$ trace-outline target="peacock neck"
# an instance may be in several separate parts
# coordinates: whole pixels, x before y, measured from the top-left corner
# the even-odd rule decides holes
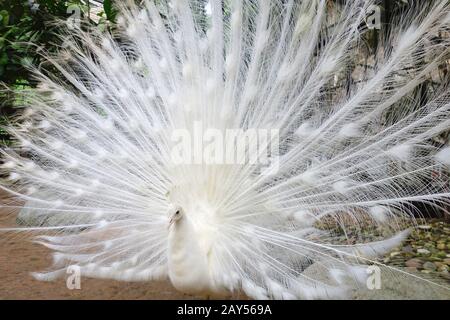
[[[204,290],[209,290],[211,285],[209,273],[207,256],[199,243],[195,228],[188,219],[185,217],[172,225],[169,232],[168,255],[168,261],[169,277],[173,285],[179,290],[188,293],[192,293]]]

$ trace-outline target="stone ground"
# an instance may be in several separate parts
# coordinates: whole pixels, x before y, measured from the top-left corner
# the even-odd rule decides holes
[[[432,220],[428,220],[413,231],[410,236],[402,245],[386,255],[382,262],[392,266],[396,266],[405,267],[406,271],[413,272],[419,272],[424,275],[430,275],[441,278],[450,285],[450,225],[447,221]]]
[[[68,290],[66,284],[66,278],[51,282],[43,282],[35,280],[29,273],[44,270],[51,264],[50,251],[42,246],[32,243],[30,238],[17,235],[7,235],[0,233],[0,299],[197,299],[202,298],[182,294],[176,291],[168,282],[130,283],[108,280],[81,278],[81,290]],[[416,230],[402,246],[396,249],[380,261],[448,288],[444,289],[437,286],[397,272],[383,271],[381,290],[370,290],[363,288],[353,291],[352,299],[443,299],[450,300],[449,260],[450,231],[449,224],[441,221],[432,221]],[[15,227],[17,211],[5,212],[0,210],[0,227]],[[3,202],[7,201],[3,194]],[[0,205],[2,198],[0,194]]]

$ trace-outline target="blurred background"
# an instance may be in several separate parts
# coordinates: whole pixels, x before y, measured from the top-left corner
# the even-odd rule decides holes
[[[15,106],[20,104],[20,90],[29,87],[33,87],[37,85],[27,67],[31,64],[37,67],[41,61],[41,56],[37,53],[41,50],[56,52],[61,44],[61,40],[56,34],[58,27],[57,22],[61,20],[78,19],[83,22],[106,30],[114,25],[116,11],[113,7],[113,0],[86,1],[78,0],[67,1],[57,0],[0,0],[0,82],[2,86],[0,93],[0,145],[4,147],[10,144],[9,136],[1,127],[7,123],[15,114]],[[14,90],[5,90],[6,86]]]

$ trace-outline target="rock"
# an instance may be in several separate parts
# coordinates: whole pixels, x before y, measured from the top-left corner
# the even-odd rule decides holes
[[[438,243],[437,245],[437,249],[442,250],[444,250],[446,247],[445,243]]]
[[[413,258],[405,262],[405,264],[407,267],[414,268],[421,268],[423,264],[423,261],[417,258]]]
[[[352,277],[343,279],[342,286],[349,285],[355,288],[349,292],[350,296],[346,297],[361,300],[416,300],[450,300],[450,292],[443,282],[445,281],[445,275],[436,274],[436,279],[433,278],[432,281],[440,284],[442,283],[442,287],[430,285],[422,279],[429,276],[422,273],[415,273],[419,278],[412,277],[408,274],[400,273],[381,267],[381,288],[372,290],[367,288],[365,281],[359,285],[355,287],[355,279]],[[303,272],[304,276],[312,277],[318,281],[326,283],[330,282],[329,274],[322,264],[314,263]],[[405,268],[399,268],[400,270],[407,271]]]
[[[435,248],[433,247],[428,250],[433,254],[435,254],[439,251]]]
[[[418,248],[417,253],[422,254],[426,254],[424,255],[430,254],[430,251],[426,249],[419,249]]]
[[[450,280],[450,273],[448,271],[444,271],[440,273],[441,277],[445,278],[446,280]]]
[[[432,256],[428,258],[428,260],[434,262],[438,262],[442,261],[442,259],[438,257],[434,256]]]
[[[390,255],[391,259],[392,258],[396,256],[400,255],[400,252],[394,251],[396,252],[391,252]]]
[[[427,230],[431,229],[431,226],[429,225],[420,225],[422,226],[418,226],[418,228],[423,230]]]
[[[408,272],[413,273],[418,271],[417,268],[413,267],[407,267],[404,269]]]
[[[434,271],[438,268],[437,267],[434,263],[430,262],[426,262],[423,264],[423,268],[427,270]]]
[[[449,267],[446,265],[442,265],[438,267],[438,271],[443,272],[447,271],[447,272],[449,271]]]
[[[443,260],[444,263],[448,265],[450,265],[450,258],[447,258]]]
[[[408,253],[412,253],[413,251],[412,247],[409,245],[406,246],[402,248],[402,252]]]

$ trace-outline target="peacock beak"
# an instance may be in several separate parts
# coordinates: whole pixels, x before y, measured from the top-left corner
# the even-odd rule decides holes
[[[174,217],[171,217],[169,221],[168,228],[169,230],[170,228],[175,221]]]

